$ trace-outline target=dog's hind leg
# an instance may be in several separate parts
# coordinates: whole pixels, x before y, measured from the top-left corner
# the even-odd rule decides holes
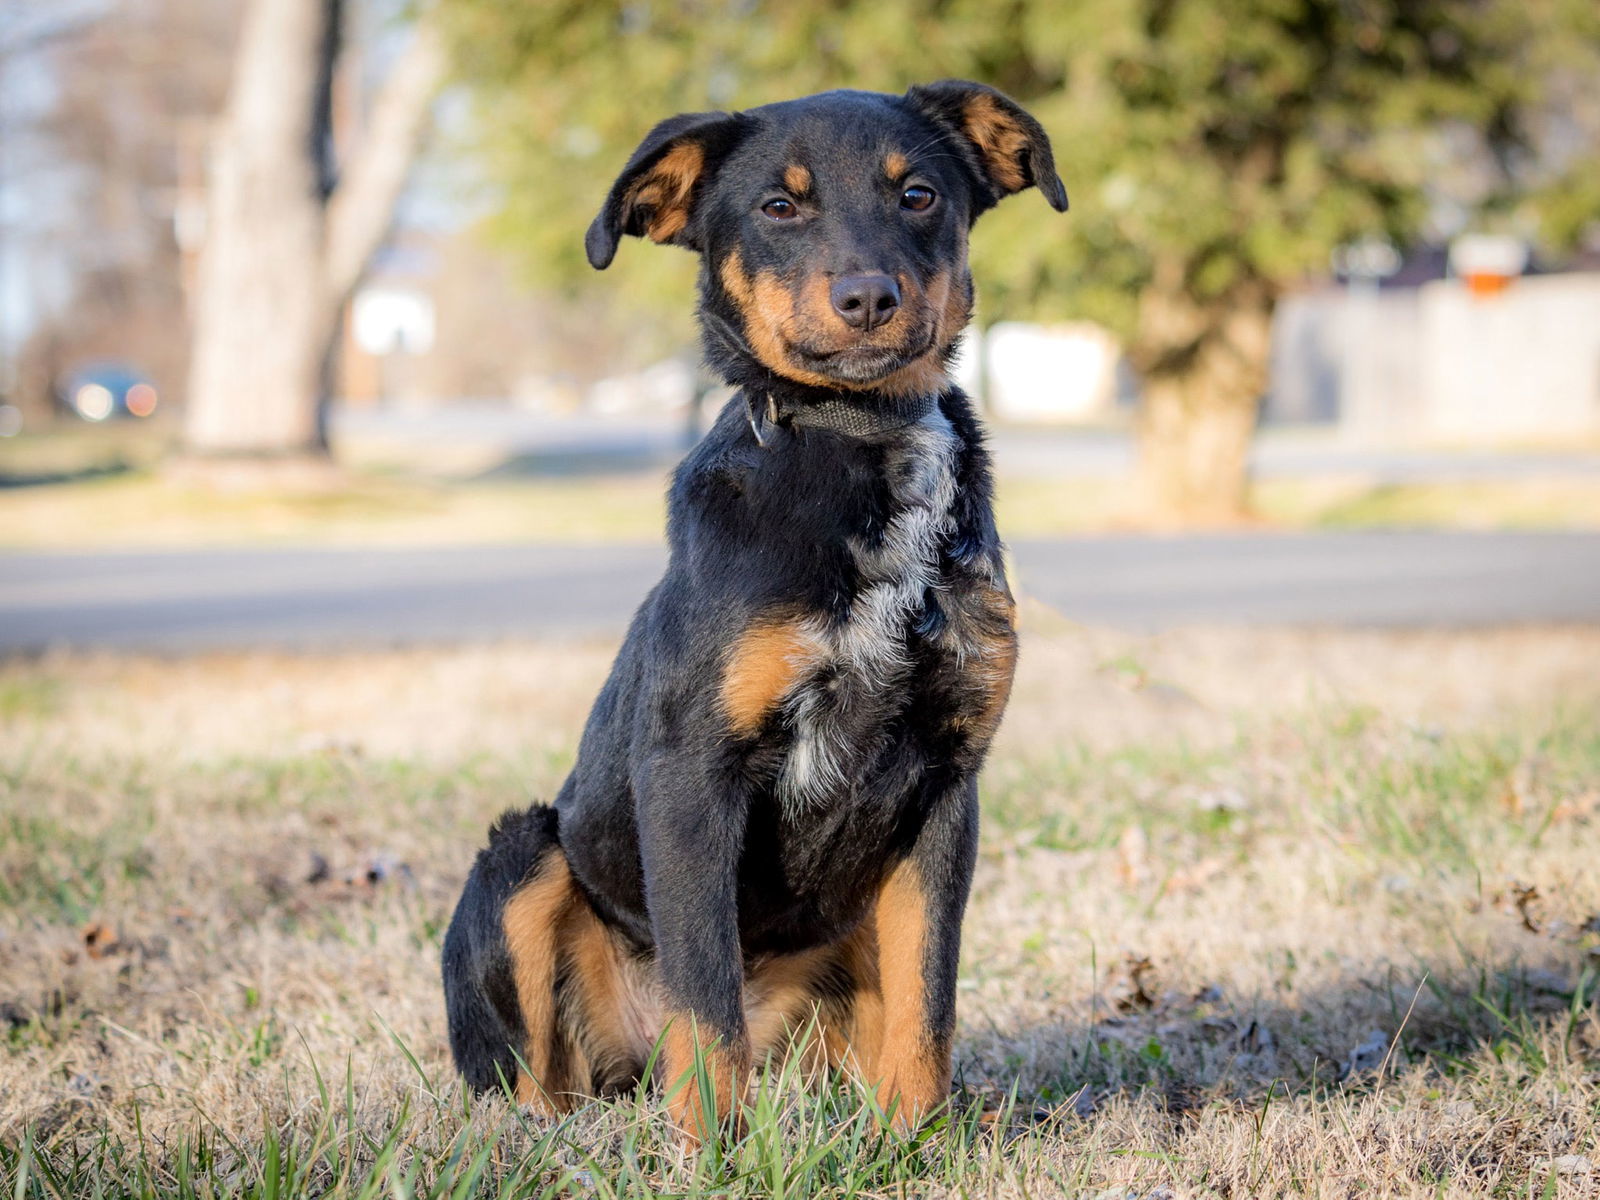
[[[802,1066],[811,1075],[830,1065],[827,1041],[833,1009],[829,998],[842,989],[843,970],[838,962],[839,950],[831,945],[761,959],[747,973],[744,1002],[754,1065],[798,1050],[803,1053]]]
[[[445,938],[442,964],[451,1047],[458,1068],[475,1091],[511,1086],[517,1100],[552,1114],[570,1107],[573,1089],[588,1082],[574,1079],[568,1041],[560,1027],[557,999],[558,976],[563,956],[560,933],[576,890],[559,844],[555,809],[537,807],[503,815],[491,831],[488,846],[478,855]]]
[[[630,953],[617,934],[599,919],[580,888],[573,884],[570,901],[560,925],[561,965],[557,986],[559,1021],[573,1055],[573,1074],[585,1082],[585,1090],[597,1095],[613,1095],[638,1084],[661,1022],[661,1006],[653,960]]]
[[[822,1009],[821,1045],[828,1066],[849,1072],[862,1081],[876,1081],[883,1040],[884,1012],[876,923],[871,914],[838,945],[836,952],[837,982]]]

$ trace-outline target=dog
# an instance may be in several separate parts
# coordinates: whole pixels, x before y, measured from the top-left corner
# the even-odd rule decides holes
[[[842,90],[738,112],[678,115],[655,126],[630,158],[585,237],[589,263],[603,270],[628,234],[700,254],[699,313],[706,360],[737,392],[675,472],[668,502],[669,567],[638,610],[584,729],[574,768],[551,805],[503,814],[476,859],[444,941],[442,965],[453,1060],[474,1090],[507,1088],[517,1101],[547,1113],[636,1086],[655,1053],[670,1116],[691,1145],[737,1114],[751,1069],[805,1032],[815,1057],[864,1081],[900,1129],[916,1127],[949,1099],[960,929],[975,861],[979,820],[976,778],[1008,700],[1016,656],[1015,610],[994,522],[990,464],[975,409],[946,372],[974,301],[966,250],[972,222],[1006,196],[1034,186],[1058,212],[1068,207],[1045,130],[1010,98],[983,84],[947,80],[893,95]]]

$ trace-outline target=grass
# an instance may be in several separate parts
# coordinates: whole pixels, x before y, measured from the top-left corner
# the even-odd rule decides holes
[[[1415,528],[1474,530],[1600,529],[1600,477],[1530,478],[1478,481],[1442,481],[1408,484],[1378,483],[1362,476],[1310,477],[1260,479],[1252,488],[1251,503],[1260,525],[1290,530]],[[1138,528],[1128,521],[1126,482],[1110,479],[1001,478],[997,491],[997,519],[1009,538],[1059,536]]]
[[[61,420],[0,441],[0,485],[15,486],[39,482],[95,477],[149,467],[158,462],[170,445],[175,434],[166,419],[96,425]]]
[[[666,472],[486,481],[465,483],[381,473],[347,472],[332,486],[280,488],[256,485],[221,487],[136,468],[42,486],[0,489],[0,549],[166,548],[240,544],[405,545],[523,542],[591,543],[659,540],[664,521]],[[1573,479],[1376,486],[1358,481],[1265,481],[1255,489],[1255,504],[1262,525],[1289,529],[1439,528],[1444,529],[1600,529],[1600,480]],[[1012,538],[1063,536],[1132,528],[1124,517],[1125,487],[1115,480],[1007,478],[998,483],[998,517]]]
[[[441,461],[430,474],[379,464],[356,447],[347,458],[357,464],[336,474],[277,476],[269,472],[199,473],[161,466],[171,430],[142,426],[80,427],[0,441],[0,549],[156,548],[251,544],[418,545],[444,543],[655,541],[662,535],[667,467],[571,475],[496,475],[482,462],[458,472]],[[1440,528],[1445,529],[1600,529],[1600,475],[1404,484],[1378,483],[1360,476],[1263,479],[1254,489],[1253,502],[1261,524],[1288,529]],[[998,520],[1011,538],[1060,536],[1129,529],[1127,484],[1117,479],[1017,477],[998,481]]]
[[[555,792],[610,647],[525,645],[308,657],[237,653],[185,659],[60,654],[0,664],[0,1191],[6,1197],[1012,1196],[1594,1196],[1600,1184],[1600,671],[1600,633],[1556,630],[1468,634],[1190,632],[1145,638],[1063,627],[1031,611],[1016,697],[986,777],[984,842],[962,950],[956,1096],[947,1115],[912,1140],[896,1139],[849,1080],[805,1087],[790,1062],[767,1075],[743,1136],[686,1158],[667,1135],[659,1097],[645,1090],[550,1123],[460,1091],[448,1064],[437,978],[439,940],[472,853],[494,813]]]
[[[576,543],[659,540],[665,517],[664,482],[657,476],[610,476],[454,484],[432,480],[359,473],[342,476],[335,486],[289,487],[246,486],[223,488],[139,471],[41,487],[0,491],[0,549],[131,549],[236,545],[408,545],[490,543],[525,541]]]

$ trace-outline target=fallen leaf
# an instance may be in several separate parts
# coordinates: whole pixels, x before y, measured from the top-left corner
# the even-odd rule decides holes
[[[1125,959],[1118,977],[1114,977],[1109,991],[1113,1005],[1118,1012],[1127,1013],[1154,1008],[1159,996],[1154,989],[1155,979],[1155,970],[1150,958],[1128,955]]]
[[[118,933],[110,926],[102,922],[91,922],[81,929],[81,935],[85,949],[91,959],[97,960],[115,952],[119,942]]]
[[[1532,911],[1532,907],[1541,897],[1535,884],[1525,887],[1513,883],[1513,898],[1515,906],[1525,929],[1532,933],[1540,933],[1540,926]]]
[[[1129,825],[1118,839],[1117,849],[1119,878],[1125,887],[1136,887],[1147,875],[1148,840],[1142,828],[1136,825]]]

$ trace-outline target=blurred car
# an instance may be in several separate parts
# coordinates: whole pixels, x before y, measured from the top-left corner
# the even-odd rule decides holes
[[[126,363],[100,362],[82,366],[63,376],[57,387],[57,400],[64,409],[83,420],[96,423],[117,418],[145,418],[154,414],[160,399],[153,382],[140,371]]]

